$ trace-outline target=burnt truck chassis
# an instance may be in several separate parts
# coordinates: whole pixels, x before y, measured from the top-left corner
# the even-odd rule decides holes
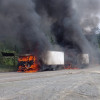
[[[38,71],[54,71],[64,69],[64,66],[60,65],[44,65],[46,64],[40,66],[40,70]]]

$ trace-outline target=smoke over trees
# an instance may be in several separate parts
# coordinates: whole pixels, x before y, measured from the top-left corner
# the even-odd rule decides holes
[[[88,53],[91,55],[95,55],[94,50],[93,52],[94,47],[93,47],[85,36],[85,34],[87,34],[91,33],[92,29],[93,29],[98,26],[99,20],[99,0],[86,0],[82,1],[78,0],[0,0],[0,40],[4,42],[5,41],[10,43],[10,45],[17,45],[17,47],[22,49],[23,53],[31,53],[36,52],[40,55],[44,52],[46,51],[44,50],[52,49],[52,45],[50,41],[48,36],[53,36],[56,42],[56,44],[60,46],[65,52],[66,50],[67,49],[72,50],[72,48],[74,52],[83,53]]]

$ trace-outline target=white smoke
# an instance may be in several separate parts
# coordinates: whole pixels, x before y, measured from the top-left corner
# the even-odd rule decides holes
[[[80,19],[80,23],[85,31],[90,32],[96,27],[98,27],[98,26],[100,22],[100,16],[99,18],[100,14],[100,0],[73,0],[73,7],[78,15]]]

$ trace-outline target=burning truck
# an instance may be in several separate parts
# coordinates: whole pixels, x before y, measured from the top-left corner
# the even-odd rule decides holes
[[[71,59],[69,62],[67,58],[67,64],[66,62],[64,58],[65,58],[64,52],[52,51],[47,51],[46,55],[44,56],[41,57],[43,58],[40,58],[31,54],[28,54],[20,55],[18,59],[18,72],[27,72],[25,73],[31,72],[46,71],[50,71],[62,69],[76,69],[85,68],[84,66],[90,65],[89,64],[89,55],[87,54],[78,54],[76,59],[75,60],[74,58],[72,62]],[[74,60],[74,62],[77,62],[75,63],[73,63]]]
[[[20,55],[18,59],[18,72],[27,72],[25,73],[30,72],[45,71],[50,70],[54,70],[59,69],[63,67],[64,67],[64,52],[51,51],[47,51],[47,52],[46,56],[43,56],[42,59],[39,58],[31,54],[28,54]]]
[[[31,54],[22,54],[24,55],[20,55],[18,59],[18,72],[27,72],[25,73],[30,72],[37,72],[39,69],[37,60],[36,56],[34,56]]]

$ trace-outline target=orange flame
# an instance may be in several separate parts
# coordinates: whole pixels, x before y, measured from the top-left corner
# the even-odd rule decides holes
[[[73,68],[72,64],[68,63],[70,64],[67,64],[67,66],[64,66],[64,69],[79,69],[79,68],[75,66]]]
[[[30,55],[28,56],[20,56],[18,59],[19,67],[18,65],[19,69],[18,67],[18,72],[22,72],[29,73],[37,72],[39,69],[37,61],[37,58],[34,56]]]

